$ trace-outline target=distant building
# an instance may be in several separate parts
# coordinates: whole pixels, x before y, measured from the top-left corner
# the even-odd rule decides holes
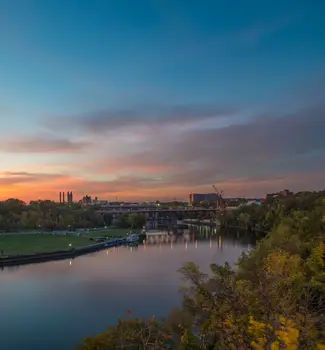
[[[194,206],[199,204],[200,202],[205,201],[212,202],[216,203],[218,201],[218,197],[216,193],[198,194],[200,193],[192,193],[189,195],[189,199],[190,205]]]
[[[246,204],[244,205],[261,205],[262,202],[260,200],[256,199],[251,199],[253,200],[248,200]]]
[[[266,195],[266,199],[270,199],[280,197],[285,197],[293,195],[294,193],[288,190],[289,189],[286,189],[282,190],[278,192],[274,193],[270,193]]]
[[[59,192],[59,203],[65,203],[65,192]]]
[[[59,203],[65,203],[65,192],[59,192]],[[70,205],[73,201],[73,197],[72,190],[71,192],[67,192],[67,201]]]
[[[237,207],[246,203],[247,201],[247,199],[246,198],[236,197],[234,198],[224,198],[225,204],[228,207]]]
[[[107,200],[102,200],[100,199],[96,196],[92,202],[92,204],[97,205],[103,205],[107,204]]]
[[[294,193],[288,190],[289,189],[285,189],[279,192],[281,196],[290,196],[294,194]]]
[[[69,204],[73,203],[73,197],[72,190],[71,192],[67,192],[67,199]]]
[[[92,203],[92,201],[91,196],[89,196],[87,195],[83,197],[81,201],[82,204],[88,205]]]

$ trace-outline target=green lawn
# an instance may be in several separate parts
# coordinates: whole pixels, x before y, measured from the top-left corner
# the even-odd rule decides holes
[[[59,250],[68,250],[74,247],[76,248],[94,243],[86,237],[76,237],[56,236],[49,234],[16,234],[14,235],[6,235],[0,236],[0,255],[4,256],[13,255],[19,255],[45,252],[49,252]],[[68,245],[71,244],[71,247]]]
[[[54,235],[46,233],[36,234],[10,234],[0,235],[0,256],[18,255],[38,253],[48,252],[60,250],[68,250],[74,248],[80,247],[95,243],[95,241],[90,239],[96,237],[107,237],[112,238],[123,237],[131,230],[127,229],[109,228],[107,229],[92,231],[86,231],[78,236],[68,236]],[[68,245],[71,244],[71,247]]]
[[[92,229],[83,231],[80,236],[85,237],[107,237],[112,238],[123,237],[127,235],[131,230],[131,229],[109,227],[106,229],[102,228],[98,229]]]

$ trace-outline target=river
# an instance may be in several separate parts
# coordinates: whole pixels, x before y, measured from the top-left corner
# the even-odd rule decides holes
[[[158,317],[167,315],[169,310],[181,303],[182,297],[179,291],[181,277],[177,270],[187,262],[193,261],[200,265],[203,271],[208,272],[210,263],[222,264],[227,261],[233,265],[243,251],[247,251],[251,246],[248,242],[214,232],[213,229],[203,228],[190,233],[186,231],[176,236],[152,236],[147,242],[136,247],[125,247],[113,248],[82,256],[72,260],[64,260],[6,268],[0,271],[0,337],[2,350],[19,350],[23,349],[40,350],[73,350],[83,337],[104,331],[108,326],[114,324],[117,319],[125,317],[131,312],[133,316],[147,317],[153,315]]]

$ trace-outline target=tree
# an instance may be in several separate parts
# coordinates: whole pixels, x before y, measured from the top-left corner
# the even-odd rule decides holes
[[[138,229],[143,228],[146,222],[145,216],[141,214],[135,213],[131,213],[128,218],[128,222],[131,228],[134,229]]]
[[[129,215],[125,213],[125,214],[120,215],[117,219],[114,224],[118,227],[123,228],[128,228],[130,226],[129,221],[128,219]]]
[[[97,336],[84,339],[83,344],[78,347],[78,350],[99,350],[118,349],[151,350],[170,349],[169,345],[169,335],[164,330],[162,324],[153,318],[145,321],[139,319],[123,320],[125,321],[119,320],[117,326],[111,327],[105,332]]]
[[[238,219],[241,225],[246,229],[248,228],[248,225],[250,221],[250,215],[247,213],[240,213]]]

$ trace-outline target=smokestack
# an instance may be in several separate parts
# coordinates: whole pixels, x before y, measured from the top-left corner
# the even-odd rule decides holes
[[[59,203],[63,202],[62,201],[62,195],[60,191],[59,193]]]
[[[73,198],[72,191],[68,191],[67,194],[67,201],[69,204],[73,202]]]
[[[65,203],[65,192],[61,192],[63,193],[63,203]]]

